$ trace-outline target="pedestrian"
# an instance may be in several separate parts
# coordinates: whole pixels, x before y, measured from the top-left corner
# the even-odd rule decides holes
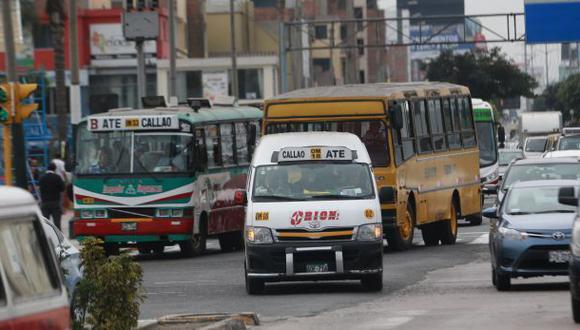
[[[65,189],[65,184],[61,177],[55,172],[57,167],[55,163],[51,162],[48,166],[44,175],[40,178],[39,185],[41,201],[41,210],[44,217],[50,220],[51,216],[54,224],[61,230],[61,219],[62,213],[61,196]]]

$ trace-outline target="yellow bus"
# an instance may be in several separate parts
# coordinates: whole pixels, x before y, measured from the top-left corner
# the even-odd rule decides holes
[[[373,167],[380,193],[391,202],[381,205],[383,227],[389,248],[396,250],[406,250],[413,244],[414,228],[420,228],[425,245],[455,244],[457,236],[457,219],[468,218],[481,214],[480,193],[479,156],[469,89],[463,86],[446,83],[425,82],[421,83],[352,85],[312,88],[293,91],[265,101],[263,134],[310,131],[329,131],[350,132],[358,135],[365,144],[372,159]]]

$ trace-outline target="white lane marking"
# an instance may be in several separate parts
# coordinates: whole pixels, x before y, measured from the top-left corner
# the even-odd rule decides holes
[[[476,244],[488,244],[489,242],[489,233],[484,233],[486,234],[483,234],[474,240],[468,243],[469,244],[475,245]]]

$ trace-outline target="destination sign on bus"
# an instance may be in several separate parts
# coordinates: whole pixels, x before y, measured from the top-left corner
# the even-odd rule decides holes
[[[89,131],[109,131],[132,130],[170,130],[179,128],[179,121],[176,115],[155,115],[153,116],[126,116],[98,117],[89,117],[88,122],[88,127]]]
[[[332,147],[314,146],[312,147],[294,147],[282,148],[278,153],[278,162],[299,161],[312,161],[329,160],[350,161],[354,159],[353,151],[344,147]]]

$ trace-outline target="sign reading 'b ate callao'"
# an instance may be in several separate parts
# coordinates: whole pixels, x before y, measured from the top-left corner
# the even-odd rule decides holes
[[[157,115],[155,116],[130,116],[102,117],[92,117],[88,119],[88,127],[89,131],[107,131],[130,130],[148,130],[179,129],[179,122],[177,117],[172,115]]]

